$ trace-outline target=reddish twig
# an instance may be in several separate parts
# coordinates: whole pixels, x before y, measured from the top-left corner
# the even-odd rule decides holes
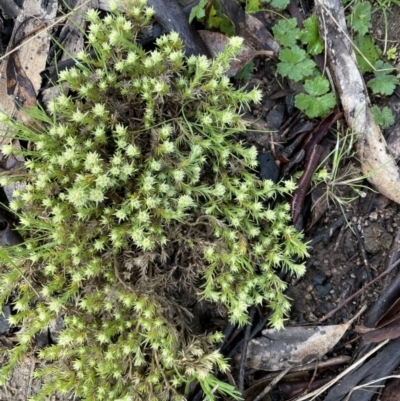
[[[321,145],[315,145],[312,149],[308,159],[305,165],[304,171],[302,175],[299,179],[297,183],[298,188],[294,191],[291,204],[292,208],[292,215],[293,223],[297,222],[303,209],[304,202],[310,183],[313,174],[319,162],[323,149]]]

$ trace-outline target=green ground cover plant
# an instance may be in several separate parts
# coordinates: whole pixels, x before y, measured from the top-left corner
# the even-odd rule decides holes
[[[49,104],[47,111],[40,107],[27,111],[32,122],[28,127],[2,113],[0,119],[8,125],[10,141],[2,150],[5,155],[22,155],[25,159],[25,169],[19,178],[2,178],[3,184],[18,180],[27,184],[16,191],[9,207],[20,218],[18,229],[24,238],[24,244],[2,248],[0,271],[0,306],[11,302],[15,311],[9,322],[21,329],[18,334],[19,344],[8,353],[8,363],[0,369],[0,381],[3,385],[19,360],[32,351],[35,335],[46,329],[51,322],[61,317],[65,326],[56,343],[40,350],[38,356],[45,366],[34,375],[45,378],[41,393],[30,397],[35,401],[43,400],[54,393],[76,395],[84,400],[135,401],[185,400],[190,382],[199,382],[206,399],[214,401],[217,392],[239,398],[234,388],[216,377],[215,368],[224,371],[229,367],[215,345],[223,339],[220,333],[193,333],[188,308],[194,303],[209,301],[233,323],[244,325],[250,305],[267,304],[272,311],[271,325],[280,329],[290,305],[283,293],[286,285],[275,272],[282,269],[298,276],[304,273],[304,265],[293,261],[294,257],[306,257],[307,249],[302,236],[291,224],[288,203],[275,203],[277,196],[290,194],[296,185],[291,181],[275,184],[270,181],[261,181],[254,169],[257,164],[257,150],[240,142],[236,136],[247,128],[240,115],[249,104],[260,100],[260,91],[235,89],[225,75],[230,61],[243,45],[240,38],[231,38],[225,50],[212,61],[202,56],[185,58],[181,41],[176,32],[159,38],[155,50],[146,53],[136,42],[136,37],[151,20],[153,13],[144,0],[129,0],[126,15],[119,13],[116,3],[110,2],[111,13],[102,19],[94,9],[88,12],[88,44],[95,50],[96,58],[81,52],[77,67],[60,72],[60,83],[68,84],[69,94],[62,93]],[[21,150],[12,144],[14,137],[29,144]]]
[[[326,117],[336,104],[335,98],[327,78],[322,76],[312,58],[324,52],[324,46],[319,34],[318,22],[316,16],[312,15],[304,20],[301,30],[295,18],[287,18],[283,12],[290,2],[283,0],[237,0],[244,4],[246,12],[251,13],[266,10],[279,16],[278,20],[272,29],[275,39],[281,46],[281,50],[278,55],[277,71],[279,75],[304,85],[304,93],[297,94],[295,98],[295,106],[311,119]],[[373,5],[370,1],[350,0],[344,0],[347,24],[351,33],[358,64],[363,73],[374,73],[374,77],[370,78],[368,84],[373,94],[391,95],[400,81],[395,68],[390,64],[381,60],[383,54],[389,61],[395,59],[394,53],[396,48],[387,49],[387,14],[392,4],[400,5],[397,0],[382,0]],[[192,11],[190,20],[196,18],[228,35],[234,35],[228,19],[219,11],[219,0],[202,0]],[[372,15],[377,12],[383,12],[385,24],[385,38],[383,51],[375,43],[370,31],[372,27]],[[376,123],[385,129],[393,118],[390,109],[385,109],[384,118],[375,108]],[[248,65],[244,73],[237,76],[242,79],[251,75],[247,72],[252,65]],[[205,9],[211,5],[212,12],[206,15]]]

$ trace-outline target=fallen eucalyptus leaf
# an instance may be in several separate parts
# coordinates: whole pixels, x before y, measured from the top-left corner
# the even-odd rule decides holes
[[[262,332],[262,336],[252,340],[249,344],[247,354],[246,367],[251,368],[269,371],[275,371],[302,365],[317,360],[326,354],[339,341],[350,325],[351,321],[344,324],[338,325],[311,327],[289,327],[284,330],[267,329]]]
[[[247,351],[246,367],[262,370],[271,371],[283,370],[292,367],[303,365],[321,358],[331,349],[333,348],[356,318],[365,311],[366,307],[365,305],[351,320],[346,323],[339,325],[322,326],[312,327],[289,327],[283,330],[267,329],[262,331],[262,336],[250,341]],[[241,357],[237,354],[236,359]]]

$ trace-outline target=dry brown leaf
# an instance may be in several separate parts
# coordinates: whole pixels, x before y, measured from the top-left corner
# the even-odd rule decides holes
[[[28,108],[36,106],[36,98],[37,94],[33,85],[31,81],[28,77],[21,65],[20,61],[18,57],[17,52],[11,54],[7,62],[7,66],[6,70],[7,76],[7,94],[15,99],[15,103],[18,108]]]
[[[347,330],[352,321],[350,321],[344,324],[338,325],[311,327],[289,327],[283,330],[267,329],[262,332],[262,337],[252,340],[249,344],[247,351],[246,367],[270,371],[275,371],[302,365],[318,359],[324,356],[329,350],[333,348]]]
[[[387,339],[392,339],[399,338],[400,336],[400,324],[396,324],[389,327],[387,327],[379,329],[369,331],[362,335],[365,344],[373,343],[377,343],[383,341]]]
[[[276,55],[280,52],[280,47],[269,31],[266,28],[263,23],[253,16],[249,14],[246,14],[245,19],[246,22],[245,39],[250,43],[257,49],[263,49],[270,48]]]
[[[322,326],[312,327],[289,327],[283,330],[269,329],[262,331],[262,336],[249,342],[247,353],[246,366],[249,368],[272,371],[282,370],[293,367],[300,366],[319,359],[326,354],[329,350],[333,348],[356,318],[365,311],[366,305],[351,320],[346,323],[339,325]]]
[[[14,117],[23,118],[22,113],[18,113],[17,108],[18,103],[28,107],[36,103],[36,96],[41,86],[42,80],[40,73],[45,69],[50,40],[49,31],[44,27],[53,22],[57,11],[58,4],[57,0],[52,0],[47,2],[29,1],[24,3],[24,7],[18,10],[19,12],[9,46],[6,52],[12,51],[14,47],[22,42],[21,48],[10,55],[8,59],[3,62],[0,67],[0,110]],[[0,123],[0,132],[7,132],[7,127]],[[25,40],[29,40],[29,44],[24,44]]]
[[[258,55],[272,56],[274,52],[270,51],[256,51],[249,46],[244,44],[243,48],[238,54],[235,59],[232,60],[230,64],[230,68],[227,72],[227,76],[231,77],[235,76],[251,59]],[[215,57],[219,53],[223,52],[228,42],[229,38],[225,35],[221,33],[203,30],[198,31],[198,32],[203,41],[209,50],[212,56]]]

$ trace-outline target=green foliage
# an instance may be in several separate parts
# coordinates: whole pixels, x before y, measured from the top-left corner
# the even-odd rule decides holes
[[[250,61],[236,74],[234,78],[238,80],[242,80],[240,79],[246,80],[250,79],[252,75],[254,68],[254,63],[251,61]]]
[[[315,72],[314,70],[316,66],[315,62],[309,58],[304,50],[296,45],[291,48],[284,49],[279,53],[279,57],[280,61],[278,64],[277,69],[278,73],[284,77],[287,77],[297,82],[302,80],[306,77],[310,76]]]
[[[246,0],[246,8],[245,8],[247,13],[258,12],[262,8],[261,1],[262,0]]]
[[[195,18],[201,21],[206,25],[208,29],[216,29],[230,37],[234,35],[235,33],[234,27],[232,23],[225,15],[221,13],[220,8],[219,0],[215,0],[211,5],[206,19],[206,8],[208,4],[208,0],[201,0],[192,10],[189,17],[190,24]]]
[[[297,22],[295,18],[292,18],[287,20],[283,19],[279,20],[277,24],[272,28],[274,35],[275,40],[282,46],[287,47],[291,47],[295,46],[297,41],[300,37],[300,30],[297,26]]]
[[[290,1],[291,0],[260,0],[264,3],[268,3],[275,8],[279,10],[284,10],[289,5]]]
[[[360,175],[359,168],[354,165],[354,161],[357,161],[355,147],[358,135],[348,129],[342,138],[338,132],[335,149],[323,160],[313,176],[313,182],[315,186],[320,185],[324,185],[324,193],[314,206],[319,202],[326,202],[329,206],[333,204],[341,209],[343,215],[345,215],[350,203],[356,199],[364,192],[368,189],[363,183],[367,176]],[[343,196],[343,188],[348,188],[352,190],[354,194],[349,196]],[[331,162],[329,168],[325,167],[328,160]]]
[[[314,14],[309,18],[304,20],[303,23],[304,28],[302,30],[300,39],[303,44],[307,46],[307,52],[314,56],[319,54],[323,51],[324,47],[321,39],[319,35],[318,22],[317,18]]]
[[[397,56],[397,45],[392,47],[387,51],[386,56],[388,60],[396,60]]]
[[[205,16],[205,7],[207,6],[208,0],[200,0],[198,4],[194,7],[192,9],[189,18],[189,22],[190,24],[193,20],[195,18],[199,20],[202,20]]]
[[[392,111],[389,107],[386,106],[381,109],[377,106],[375,105],[373,106],[372,107],[372,111],[374,116],[374,120],[376,124],[377,124],[383,129],[385,129],[389,127],[394,124],[395,120]]]
[[[362,73],[374,71],[373,66],[379,59],[382,53],[378,46],[375,45],[373,39],[371,35],[355,35],[354,42],[360,52],[355,48],[357,63],[358,64]]]
[[[354,7],[352,13],[346,18],[347,22],[355,32],[358,32],[362,36],[364,36],[372,26],[371,21],[371,4],[368,2],[357,2]]]
[[[328,93],[330,88],[328,80],[324,77],[318,76],[313,79],[305,81],[304,88],[307,93],[306,94],[302,93],[297,95],[295,101],[296,107],[303,111],[309,118],[323,117],[335,106],[336,100],[333,93]]]
[[[233,388],[213,377],[214,368],[225,371],[228,365],[214,345],[223,337],[219,333],[197,336],[193,334],[186,308],[205,299],[226,313],[232,323],[245,324],[248,307],[266,302],[272,310],[271,325],[280,328],[290,305],[283,293],[286,285],[274,271],[282,269],[299,276],[304,273],[304,265],[293,261],[294,256],[304,257],[307,253],[302,235],[290,223],[290,206],[286,203],[275,204],[275,199],[291,192],[295,185],[290,181],[278,184],[260,180],[252,170],[257,164],[257,151],[235,139],[246,127],[241,115],[248,103],[260,101],[260,92],[234,88],[224,73],[242,45],[241,38],[231,38],[224,52],[211,61],[204,56],[185,58],[182,43],[176,32],[159,38],[156,49],[148,53],[136,44],[136,38],[153,17],[153,11],[144,0],[132,0],[126,5],[127,15],[121,15],[115,2],[110,3],[111,13],[102,20],[97,11],[89,10],[87,43],[97,52],[93,59],[85,51],[76,56],[82,64],[60,73],[60,82],[70,87],[70,94],[61,94],[49,104],[49,114],[37,107],[29,112],[32,122],[29,127],[0,114],[13,136],[29,142],[29,148],[16,150],[11,143],[3,147],[3,154],[25,156],[27,180],[25,189],[16,189],[10,206],[20,217],[19,229],[25,239],[24,245],[4,247],[0,271],[0,306],[12,301],[16,312],[10,319],[11,324],[24,328],[18,333],[19,345],[8,353],[8,362],[0,370],[2,385],[20,359],[30,351],[33,338],[59,316],[66,323],[57,344],[41,349],[37,356],[46,363],[36,375],[45,379],[41,393],[32,397],[33,401],[46,400],[50,395],[69,393],[86,401],[141,401],[184,400],[189,382],[199,382],[208,400],[215,400],[214,389],[238,398]],[[3,184],[15,180],[3,178]]]
[[[218,1],[215,1],[213,5],[211,6],[208,20],[207,21],[207,27],[210,29],[216,29],[230,37],[235,35],[235,31],[234,27],[232,23],[225,15],[221,13]]]
[[[383,60],[378,60],[375,65],[375,77],[368,81],[368,85],[371,89],[374,94],[391,95],[394,91],[396,87],[399,83],[399,77],[391,74],[394,69],[390,64],[382,61]]]
[[[309,118],[325,117],[336,103],[333,93],[329,93],[329,82],[318,74],[315,62],[311,59],[311,55],[319,54],[323,49],[323,45],[318,32],[318,22],[316,17],[312,16],[304,21],[302,30],[298,29],[296,19],[281,20],[274,26],[273,30],[275,39],[284,47],[279,54],[280,61],[277,66],[277,72],[283,76],[298,82],[304,80],[308,77],[315,77],[305,81],[304,88],[306,92],[296,95],[295,103],[296,107],[303,111]],[[298,41],[307,46],[307,52],[298,46]]]

